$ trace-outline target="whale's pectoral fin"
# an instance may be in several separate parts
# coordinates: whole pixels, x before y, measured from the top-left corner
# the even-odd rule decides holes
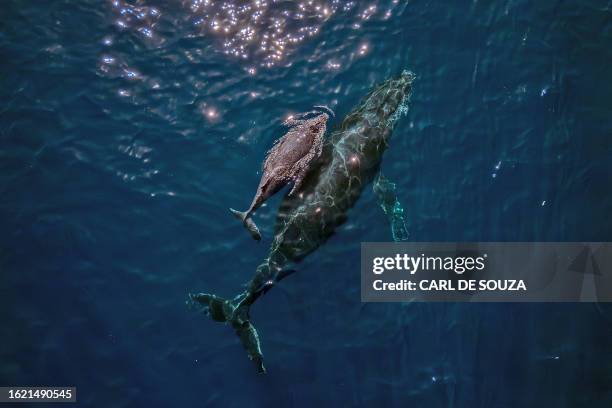
[[[293,182],[293,187],[287,196],[293,196],[301,187],[309,172],[313,166],[313,160],[319,157],[316,154],[316,149],[314,149],[302,158],[295,164],[291,170],[293,174],[289,177]]]
[[[303,182],[305,175],[298,175],[295,180],[293,186],[291,190],[288,194],[288,196],[292,197],[295,193],[295,192],[299,190]]]
[[[302,186],[303,182],[306,177],[309,170],[309,162],[307,157],[304,157],[295,164],[291,170],[293,174],[289,176],[289,180],[293,181],[293,186],[288,194],[291,198]]]
[[[254,362],[259,373],[265,373],[266,371],[263,362],[263,355],[261,349],[261,345],[257,331],[249,319],[249,309],[252,302],[245,298],[237,304],[229,300],[227,300],[213,294],[200,293],[198,294],[189,294],[186,304],[190,307],[200,307],[203,312],[211,317],[212,321],[225,322],[231,325],[239,339],[249,358]]]
[[[396,241],[404,241],[408,239],[408,233],[405,220],[404,219],[404,211],[402,206],[397,197],[396,188],[396,184],[389,181],[380,171],[373,184],[373,189],[378,198],[379,203],[386,215],[391,225],[393,240]]]

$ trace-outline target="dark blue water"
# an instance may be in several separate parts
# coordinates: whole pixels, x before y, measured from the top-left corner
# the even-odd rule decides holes
[[[0,385],[77,385],[79,405],[101,407],[144,406],[262,407],[277,406],[553,407],[612,407],[612,310],[591,304],[361,304],[359,293],[359,242],[391,240],[390,228],[369,187],[340,231],[252,309],[253,316],[262,337],[268,375],[257,375],[232,331],[186,309],[184,301],[188,291],[210,290],[232,297],[267,253],[279,196],[255,215],[265,240],[257,245],[227,211],[228,207],[246,208],[259,180],[258,169],[267,149],[283,130],[279,123],[289,114],[327,103],[342,118],[373,85],[406,68],[417,73],[409,114],[399,122],[383,164],[386,177],[397,183],[412,241],[612,241],[612,63],[612,5],[606,1],[442,1],[302,2],[222,2],[137,1],[125,2],[75,1],[22,2],[7,0],[0,7],[0,273]]]

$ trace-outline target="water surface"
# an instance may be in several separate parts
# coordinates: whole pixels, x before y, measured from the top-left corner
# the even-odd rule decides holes
[[[257,245],[229,214],[227,207],[247,207],[259,179],[258,169],[266,151],[283,132],[282,119],[318,104],[330,105],[341,119],[375,84],[408,68],[417,74],[409,114],[399,122],[383,164],[385,175],[397,184],[412,241],[611,241],[612,233],[611,57],[612,13],[606,1],[352,1],[255,2],[84,1],[6,2],[2,5],[0,29],[0,189],[1,347],[0,384],[75,385],[81,406],[260,406],[603,407],[612,406],[612,310],[590,304],[361,304],[359,294],[359,242],[391,240],[390,228],[369,187],[340,231],[252,310],[262,338],[269,375],[258,376],[231,331],[185,309],[186,292],[207,289],[231,297],[266,255],[279,196],[255,215],[266,240]]]

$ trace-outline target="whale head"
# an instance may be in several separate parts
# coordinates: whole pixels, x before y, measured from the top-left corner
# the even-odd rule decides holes
[[[400,116],[407,111],[407,101],[411,92],[411,86],[416,76],[412,72],[405,70],[398,76],[390,79],[386,81],[373,90],[365,99],[362,105],[363,114],[368,120],[371,126],[384,127],[392,127]]]

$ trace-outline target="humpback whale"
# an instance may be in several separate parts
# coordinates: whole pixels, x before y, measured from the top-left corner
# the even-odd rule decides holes
[[[193,293],[188,296],[187,305],[197,307],[215,321],[227,323],[233,328],[248,356],[255,364],[259,373],[266,373],[259,335],[250,318],[250,309],[256,300],[281,280],[292,273],[296,264],[323,244],[346,219],[348,211],[356,202],[365,186],[372,182],[378,173],[383,155],[389,143],[393,128],[398,119],[407,109],[407,105],[415,76],[410,71],[404,71],[399,76],[389,79],[375,88],[346,116],[341,125],[324,143],[321,156],[294,194],[287,194],[280,205],[276,221],[274,238],[267,257],[257,268],[253,277],[246,283],[246,288],[233,299],[227,299],[211,293]]]
[[[256,193],[248,210],[241,212],[230,208],[231,212],[242,221],[244,225],[255,240],[261,240],[261,235],[258,228],[250,216],[256,210],[271,196],[275,194],[289,182],[293,182],[293,187],[289,195],[300,189],[301,185],[311,166],[321,155],[324,135],[326,131],[326,124],[329,118],[328,112],[334,115],[332,110],[324,106],[314,106],[315,109],[325,110],[322,112],[312,111],[288,117],[283,124],[291,129],[276,142],[267,154],[262,167],[262,176]],[[317,114],[313,117],[306,118],[309,114]]]

